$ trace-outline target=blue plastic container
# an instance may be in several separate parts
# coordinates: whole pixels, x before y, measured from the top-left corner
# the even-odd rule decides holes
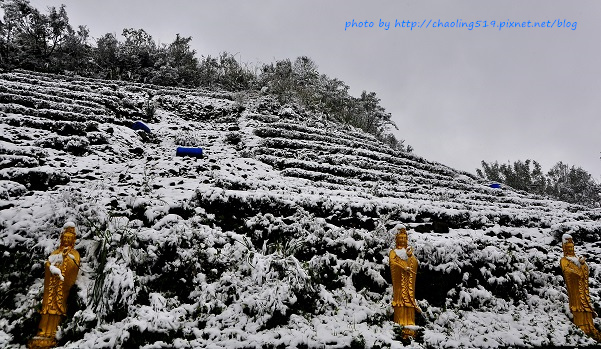
[[[176,154],[176,156],[184,156],[197,157],[201,157],[203,156],[203,152],[202,148],[192,147],[177,147]]]
[[[490,184],[491,189],[492,188],[499,189],[501,188],[501,184],[497,183],[492,183],[494,184]]]
[[[133,123],[131,127],[134,130],[141,130],[147,133],[151,133],[151,131],[149,127],[142,122],[141,121],[137,121]]]

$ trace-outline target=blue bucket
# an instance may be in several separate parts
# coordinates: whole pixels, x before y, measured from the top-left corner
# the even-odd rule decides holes
[[[491,189],[492,188],[499,189],[501,188],[501,184],[497,183],[492,183],[494,184],[490,184]]]
[[[151,131],[149,127],[142,122],[141,121],[137,121],[133,123],[131,127],[134,130],[141,130],[148,133],[151,133]]]
[[[176,156],[184,156],[197,157],[201,157],[203,156],[203,152],[202,148],[192,147],[177,147],[176,152]]]

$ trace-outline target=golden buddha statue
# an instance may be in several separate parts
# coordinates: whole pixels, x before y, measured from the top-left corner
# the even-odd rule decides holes
[[[415,298],[415,287],[418,262],[413,253],[413,249],[408,246],[408,238],[406,229],[402,224],[395,227],[396,233],[396,248],[390,251],[389,258],[393,287],[393,297],[392,304],[394,311],[394,322],[404,326],[415,326],[415,311],[422,312],[417,304]],[[414,330],[403,328],[403,335],[406,336],[414,335]]]
[[[29,343],[29,349],[50,348],[57,344],[55,336],[58,325],[66,314],[67,306],[66,304],[70,289],[75,282],[79,271],[80,261],[80,255],[74,248],[76,238],[75,225],[71,222],[67,222],[63,228],[63,232],[60,238],[60,244],[59,248],[51,253],[45,263],[45,273],[44,290],[42,308],[40,312],[41,316],[38,333]]]
[[[592,306],[589,291],[588,281],[589,273],[589,269],[583,256],[576,257],[574,250],[574,243],[572,238],[569,234],[564,234],[562,240],[562,244],[564,255],[561,259],[560,264],[565,282],[569,298],[569,306],[573,316],[573,322],[589,336],[594,339],[601,342],[601,333],[595,328],[593,320],[597,315]]]

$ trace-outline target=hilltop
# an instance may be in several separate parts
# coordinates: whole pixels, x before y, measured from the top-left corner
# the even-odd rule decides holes
[[[82,268],[70,301],[71,317],[62,324],[60,344],[67,348],[108,348],[131,347],[162,348],[400,348],[399,329],[392,321],[391,288],[388,254],[394,243],[390,229],[400,221],[409,227],[409,239],[419,263],[416,298],[424,312],[417,322],[423,329],[410,347],[425,348],[456,347],[511,347],[594,346],[571,322],[559,263],[562,233],[573,234],[577,253],[586,255],[590,268],[591,299],[601,314],[601,212],[506,188],[493,188],[477,177],[388,146],[369,134],[292,103],[283,105],[270,96],[255,92],[230,92],[169,87],[19,71],[0,74],[0,298],[0,345],[18,347],[35,334],[43,284],[43,262],[57,245],[60,228],[69,219],[79,228],[76,248],[82,256]],[[203,158],[176,157],[176,146],[202,147]],[[139,119],[149,126],[151,133],[130,128]]]

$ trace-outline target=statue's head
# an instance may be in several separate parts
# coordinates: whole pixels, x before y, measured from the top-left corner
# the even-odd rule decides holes
[[[564,256],[568,257],[575,256],[574,247],[574,243],[572,237],[568,234],[564,234],[562,238],[562,246],[564,254]]]
[[[74,247],[76,239],[76,235],[75,224],[71,222],[69,222],[64,225],[60,240],[60,246],[63,247]]]
[[[406,248],[408,245],[408,236],[406,230],[406,228],[402,225],[400,225],[396,227],[397,232],[396,233],[396,248]]]

